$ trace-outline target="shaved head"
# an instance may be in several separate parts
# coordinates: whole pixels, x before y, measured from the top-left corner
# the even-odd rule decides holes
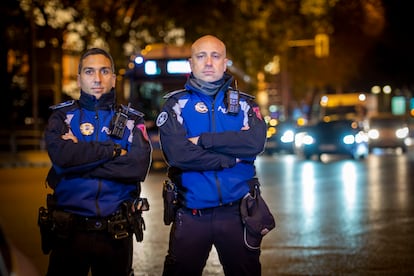
[[[191,47],[191,58],[189,59],[192,72],[195,77],[204,81],[209,82],[214,82],[222,78],[227,68],[226,48],[224,43],[216,37],[211,35],[205,35],[194,42]]]
[[[225,44],[221,40],[216,37],[212,35],[205,35],[196,40],[192,45],[191,50],[192,54],[202,45],[206,43],[212,44],[216,44],[217,47],[223,49],[224,57],[226,57],[226,48]]]

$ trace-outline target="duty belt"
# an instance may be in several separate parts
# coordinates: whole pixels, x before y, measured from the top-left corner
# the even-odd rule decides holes
[[[206,208],[198,209],[196,209],[185,207],[184,208],[190,211],[191,211],[192,215],[196,215],[200,216],[210,214],[215,210],[219,210],[220,208],[231,207],[233,206],[238,207],[240,204],[241,200],[237,200],[237,201],[230,202],[219,206]]]
[[[93,218],[87,217],[75,216],[74,223],[74,228],[79,231],[104,231],[108,232],[113,235],[115,239],[121,239],[129,236],[129,224],[127,220],[124,216],[117,215],[106,218]]]
[[[75,219],[75,227],[77,230],[86,231],[107,231],[108,229],[108,220],[103,218],[94,218],[82,217],[76,216]]]

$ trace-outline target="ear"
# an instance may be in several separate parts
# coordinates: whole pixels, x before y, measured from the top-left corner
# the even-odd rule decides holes
[[[192,71],[193,67],[192,58],[188,58],[189,66],[190,64],[190,68]]]
[[[116,74],[113,74],[112,79],[112,87],[115,87],[116,85]]]

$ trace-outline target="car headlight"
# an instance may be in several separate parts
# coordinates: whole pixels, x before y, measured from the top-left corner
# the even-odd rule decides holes
[[[343,142],[348,145],[353,144],[355,142],[355,138],[354,135],[347,135],[343,138]]]
[[[361,131],[360,132],[359,131],[355,137],[355,142],[359,144],[359,143],[368,142],[368,138],[365,132]]]
[[[280,140],[282,141],[280,142],[286,143],[290,143],[294,141],[294,132],[292,130],[289,130],[285,131]]]
[[[376,129],[372,129],[368,131],[368,135],[370,139],[378,139],[379,137],[379,131]]]
[[[307,135],[303,132],[298,132],[300,133],[296,133],[294,139],[294,143],[296,148],[300,148],[303,144],[303,138]]]
[[[402,139],[407,137],[409,133],[409,131],[408,127],[406,127],[396,130],[395,135],[396,133],[396,137]]]
[[[313,137],[309,135],[305,135],[302,140],[302,143],[306,145],[310,145],[314,143],[314,139]]]

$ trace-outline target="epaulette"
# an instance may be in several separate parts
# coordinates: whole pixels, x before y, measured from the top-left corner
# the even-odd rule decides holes
[[[184,92],[188,92],[188,90],[184,89],[180,89],[178,90],[172,91],[163,96],[163,99],[167,99],[177,94]]]
[[[75,102],[75,100],[70,100],[63,102],[49,107],[49,109],[54,110],[55,110],[65,107],[73,105]]]
[[[251,99],[255,99],[255,96],[249,94],[244,92],[239,91],[239,94],[246,97]]]
[[[144,117],[144,113],[141,112],[135,109],[128,106],[126,106],[122,104],[121,103],[121,107],[126,114],[130,113],[137,116],[142,117]]]

